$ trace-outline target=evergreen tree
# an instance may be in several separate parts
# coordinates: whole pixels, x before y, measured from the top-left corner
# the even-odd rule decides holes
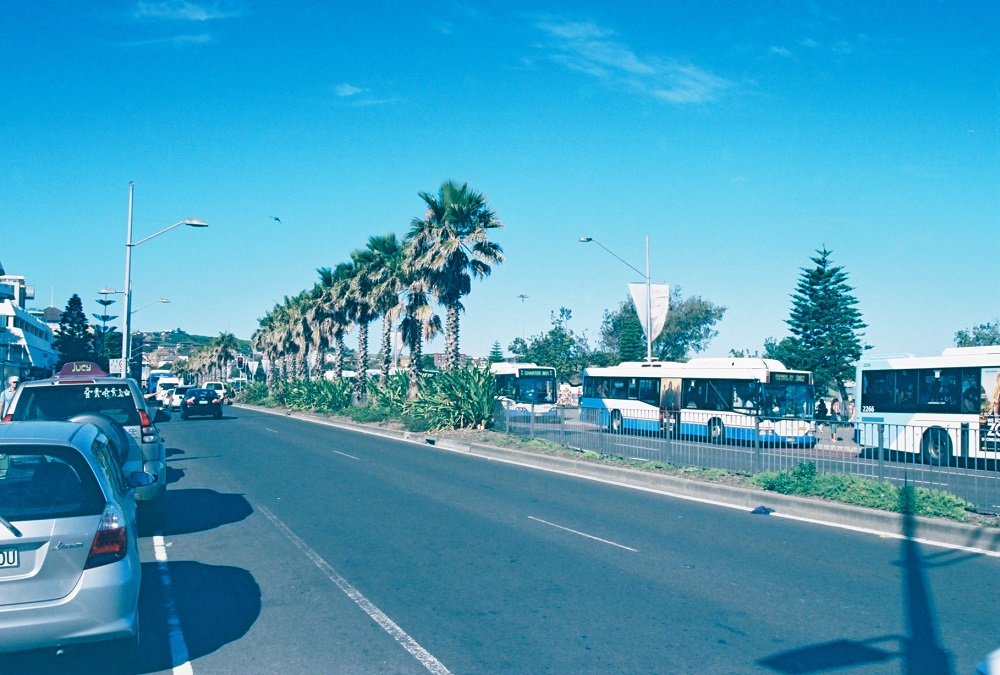
[[[53,347],[61,355],[56,367],[57,371],[68,362],[79,361],[93,361],[95,357],[88,323],[80,297],[75,293],[69,300],[60,318],[58,333],[53,342]]]
[[[848,394],[845,382],[854,378],[856,364],[864,350],[871,347],[862,343],[863,329],[867,328],[856,305],[859,301],[850,293],[855,289],[846,282],[848,278],[842,267],[832,265],[831,252],[824,247],[811,260],[816,266],[810,269],[803,268],[793,299],[791,317],[786,321],[793,336],[777,344],[770,351],[780,350],[787,367],[812,371],[817,392],[822,394],[832,385],[836,386],[845,401]]]
[[[605,312],[604,321],[602,325],[602,335],[605,342],[610,347],[609,352],[615,353],[613,361],[622,362],[632,362],[645,360],[646,354],[646,342],[641,323],[633,303],[626,299],[620,305],[617,313]]]
[[[712,327],[721,320],[726,310],[698,296],[682,297],[680,287],[673,287],[670,294],[670,309],[663,329],[653,342],[653,357],[660,360],[685,361],[690,357],[690,353],[703,351],[718,332]],[[629,298],[621,302],[617,310],[605,312],[601,330],[600,359],[610,364],[623,360],[640,361],[645,359],[646,351],[645,338],[634,305]],[[637,338],[640,348],[636,350],[633,343]]]
[[[993,322],[978,325],[969,330],[961,330],[956,332],[954,340],[957,347],[986,346],[1000,345],[1000,322]]]
[[[492,346],[491,350],[488,357],[489,363],[496,363],[504,361],[504,357],[501,345],[499,341],[495,341]]]
[[[547,333],[531,337],[526,341],[518,336],[507,349],[520,361],[531,362],[541,365],[555,367],[559,381],[567,382],[572,376],[578,376],[586,364],[594,365],[591,359],[591,354],[585,338],[576,336],[567,326],[571,316],[571,310],[561,307],[558,313],[553,312],[551,316],[552,327]]]

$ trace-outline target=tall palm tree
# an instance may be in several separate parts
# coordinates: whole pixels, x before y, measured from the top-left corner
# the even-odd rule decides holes
[[[403,308],[400,302],[400,295],[406,286],[404,267],[404,248],[393,233],[387,235],[370,237],[367,246],[371,257],[364,269],[371,285],[370,298],[375,311],[383,320],[380,352],[380,381],[383,386],[386,384],[392,364],[392,333],[394,324]]]
[[[413,242],[409,241],[404,248],[403,262],[404,284],[401,295],[401,302],[404,314],[400,326],[403,339],[409,350],[409,398],[416,398],[420,375],[420,366],[423,342],[431,339],[441,331],[440,317],[435,314],[430,303],[430,282],[425,274],[426,268],[421,267]]]
[[[219,336],[211,341],[210,346],[209,355],[211,366],[219,375],[219,379],[225,381],[228,374],[226,371],[227,365],[233,362],[239,351],[239,344],[234,334],[230,332],[222,332]]]
[[[357,358],[357,369],[358,375],[355,382],[357,401],[365,401],[367,393],[367,376],[369,356],[369,326],[378,316],[373,299],[373,283],[368,273],[368,267],[375,263],[376,253],[370,244],[363,249],[357,249],[351,253],[354,270],[349,289],[351,318],[359,327]]]
[[[343,377],[345,349],[344,338],[351,325],[352,308],[350,294],[350,288],[354,273],[353,263],[340,263],[334,269],[330,278],[330,285],[325,288],[321,298],[319,311],[325,320],[329,321],[327,330],[333,339],[334,349],[334,373],[337,378]]]
[[[417,266],[425,270],[431,294],[446,309],[445,355],[446,368],[457,367],[459,359],[459,315],[464,309],[461,299],[470,293],[472,277],[487,278],[492,270],[491,265],[501,264],[505,259],[500,245],[489,240],[490,231],[504,226],[487,204],[485,197],[464,183],[460,185],[451,181],[444,181],[436,195],[422,192],[418,194],[428,206],[424,218],[413,218],[408,238],[413,242]]]

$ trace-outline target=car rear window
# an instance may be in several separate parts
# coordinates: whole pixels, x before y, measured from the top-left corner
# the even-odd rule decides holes
[[[52,420],[66,420],[80,413],[102,413],[123,426],[136,426],[140,424],[139,415],[130,388],[123,384],[55,384],[25,388],[21,393],[12,415],[13,421]]]
[[[73,450],[59,447],[2,447],[4,454],[0,454],[0,514],[9,521],[21,521],[99,515],[105,508],[105,498],[90,465],[80,454]]]

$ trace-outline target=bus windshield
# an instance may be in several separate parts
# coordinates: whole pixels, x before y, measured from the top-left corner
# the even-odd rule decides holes
[[[793,417],[803,419],[811,419],[813,415],[813,406],[814,394],[812,385],[790,384],[770,384],[761,384],[762,402],[761,414],[766,417]]]
[[[551,404],[555,403],[556,397],[555,377],[551,376],[522,376],[518,380],[518,394],[516,399],[518,402],[544,404]]]

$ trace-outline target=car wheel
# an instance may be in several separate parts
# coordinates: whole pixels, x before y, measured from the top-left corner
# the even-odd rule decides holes
[[[951,440],[946,431],[941,428],[931,428],[924,433],[921,445],[921,451],[923,463],[934,466],[947,466],[950,462],[952,453]]]
[[[189,415],[185,413],[182,412],[180,415],[181,420],[187,420],[189,419]]]
[[[222,414],[220,410],[219,412],[214,413],[213,416],[214,419],[220,419],[222,418]]]
[[[725,429],[722,421],[716,418],[709,421],[708,426],[708,437],[710,443],[717,444],[721,444],[725,442]]]
[[[617,410],[611,410],[608,428],[608,432],[617,434],[622,432],[623,425],[621,412]]]

